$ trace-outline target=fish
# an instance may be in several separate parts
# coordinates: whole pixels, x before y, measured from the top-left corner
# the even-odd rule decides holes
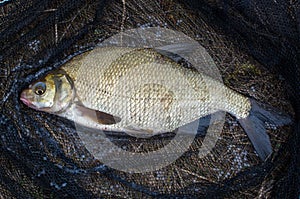
[[[152,48],[112,47],[98,47],[74,57],[56,70],[50,72],[44,77],[34,82],[21,92],[20,99],[24,104],[31,108],[64,117],[81,125],[101,130],[123,132],[133,135],[144,135],[151,136],[167,132],[172,132],[182,126],[219,111],[224,111],[236,117],[252,143],[258,155],[262,160],[266,160],[272,153],[271,141],[265,127],[266,122],[279,126],[285,125],[291,122],[290,116],[268,105],[259,102],[252,98],[243,95],[229,88],[219,81],[193,68],[183,66],[170,56],[169,52]]]

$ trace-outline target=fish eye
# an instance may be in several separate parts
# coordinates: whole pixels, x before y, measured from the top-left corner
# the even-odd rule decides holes
[[[46,84],[43,82],[38,82],[33,86],[33,90],[35,94],[39,95],[43,95],[45,93],[46,89]]]

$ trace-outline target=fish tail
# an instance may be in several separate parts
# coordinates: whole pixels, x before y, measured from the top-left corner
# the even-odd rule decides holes
[[[277,126],[282,126],[291,123],[291,117],[279,111],[272,107],[265,104],[260,103],[252,99],[250,99],[251,104],[251,108],[249,113],[247,117],[238,119],[240,124],[247,134],[255,149],[257,153],[262,160],[266,160],[270,156],[272,152],[272,148],[269,136],[266,131],[266,123]]]

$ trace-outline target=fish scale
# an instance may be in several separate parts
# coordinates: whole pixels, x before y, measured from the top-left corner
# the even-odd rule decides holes
[[[62,66],[60,70],[51,72],[46,76],[32,85],[21,93],[21,100],[27,105],[35,109],[55,114],[69,119],[81,125],[96,129],[112,131],[122,131],[132,135],[150,135],[173,131],[181,127],[188,131],[194,129],[194,125],[188,126],[200,118],[218,111],[225,111],[235,116],[247,134],[259,156],[264,160],[273,152],[270,140],[265,128],[265,122],[277,125],[284,125],[291,122],[290,117],[271,107],[257,102],[234,91],[224,85],[220,82],[194,69],[187,68],[175,62],[161,51],[157,52],[156,49],[120,47],[99,47],[74,58]],[[41,87],[35,85],[44,85]]]
[[[215,103],[217,107],[211,108],[209,89],[216,90],[224,90],[225,86],[218,82],[216,87],[216,82],[194,70],[184,68],[158,53],[152,49],[139,49],[120,47],[107,47],[96,49],[92,52],[88,52],[88,55],[81,58],[78,65],[68,64],[62,67],[66,71],[72,71],[74,75],[74,68],[77,68],[77,76],[73,75],[76,91],[82,103],[87,107],[91,109],[100,110],[122,118],[121,122],[114,125],[119,127],[130,126],[135,126],[144,129],[155,129],[160,132],[165,131],[171,131],[180,126],[193,121],[200,117],[207,115],[223,108],[219,103]],[[238,100],[244,108],[247,99],[235,92],[236,98],[244,98]],[[147,85],[148,92],[140,90]],[[172,101],[168,106],[164,101]],[[166,94],[170,99],[163,99]],[[234,109],[230,112],[238,113]],[[228,110],[233,108],[228,105]]]

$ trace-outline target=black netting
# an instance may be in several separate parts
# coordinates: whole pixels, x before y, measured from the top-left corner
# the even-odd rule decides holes
[[[170,0],[138,1],[130,0],[108,1],[102,0],[94,1],[80,0],[42,1],[4,0],[0,2],[0,64],[0,118],[1,130],[0,145],[1,149],[0,166],[0,198],[98,198],[102,197],[139,198],[143,197],[230,198],[299,198],[300,183],[299,144],[300,89],[299,72],[300,38],[300,1],[222,1]],[[164,168],[151,172],[137,174],[124,172],[112,169],[93,158],[81,141],[72,122],[56,116],[32,110],[20,102],[20,92],[32,82],[52,70],[59,67],[71,57],[100,43],[114,34],[133,28],[146,28],[148,27],[163,27],[182,32],[197,41],[206,49],[217,65],[227,86],[243,94],[277,107],[293,116],[293,124],[287,126],[268,129],[274,152],[266,162],[262,162],[256,154],[247,136],[234,117],[228,115],[221,136],[212,152],[201,160],[198,156],[198,150],[204,138],[202,135],[197,136],[187,152],[175,162]],[[173,134],[159,135],[149,139],[137,139],[124,134],[112,133],[107,135],[116,145],[135,151],[153,150],[162,147],[173,138]]]

